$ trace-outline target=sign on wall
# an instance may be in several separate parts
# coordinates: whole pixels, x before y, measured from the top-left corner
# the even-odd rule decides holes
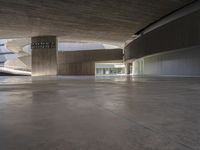
[[[32,42],[31,47],[31,49],[41,49],[52,48],[56,48],[56,43],[54,42]]]
[[[56,36],[41,36],[37,37],[32,37],[31,45],[31,49],[56,49],[57,47],[57,41]]]

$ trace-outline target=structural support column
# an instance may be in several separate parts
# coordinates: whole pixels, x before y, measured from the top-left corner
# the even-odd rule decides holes
[[[57,40],[56,36],[41,36],[39,37],[32,37],[32,41],[31,45],[32,51],[32,76],[38,76],[53,75],[57,75]]]
[[[125,71],[127,75],[130,75],[132,73],[131,68],[132,67],[131,63],[125,63]]]

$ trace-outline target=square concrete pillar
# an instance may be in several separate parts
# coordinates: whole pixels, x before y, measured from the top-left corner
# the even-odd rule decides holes
[[[132,66],[132,63],[125,63],[125,71],[127,75],[133,74],[132,73],[132,68],[131,70]]]
[[[56,36],[41,36],[39,37],[32,37],[32,41],[31,45],[32,51],[32,76],[40,76],[53,75],[57,75],[57,40]]]

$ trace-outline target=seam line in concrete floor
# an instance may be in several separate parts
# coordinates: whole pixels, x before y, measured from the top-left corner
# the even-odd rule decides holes
[[[140,126],[140,127],[144,127],[143,128],[152,132],[156,134],[158,134],[162,136],[162,137],[166,137],[166,135],[164,135],[159,132],[155,131],[155,129],[150,129],[152,128],[147,127],[144,125],[138,122],[123,116],[118,114],[118,113],[115,112],[105,108],[98,104],[94,103],[94,104],[103,109],[109,112],[122,119],[124,119],[130,122]],[[168,140],[176,143],[185,147],[186,148],[188,148],[192,150],[196,150],[191,147],[185,144],[180,142],[174,141],[171,137],[167,136]]]

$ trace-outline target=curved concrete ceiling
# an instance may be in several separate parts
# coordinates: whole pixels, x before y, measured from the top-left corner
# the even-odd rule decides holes
[[[107,43],[122,43],[125,41],[135,33],[154,21],[175,10],[193,1],[193,0],[118,0],[34,0],[0,0],[0,38],[4,38],[8,39],[15,38],[27,38],[32,36],[47,35],[57,35],[61,40],[86,41],[95,41]]]

